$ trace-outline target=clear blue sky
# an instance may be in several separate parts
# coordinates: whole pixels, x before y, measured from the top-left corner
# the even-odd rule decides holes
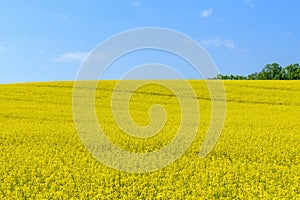
[[[98,44],[109,37],[125,30],[142,27],[162,27],[176,30],[190,36],[203,46],[213,59],[222,74],[239,74],[244,75],[261,70],[264,65],[268,63],[277,62],[283,66],[293,63],[300,63],[300,22],[300,1],[296,0],[278,1],[254,0],[231,0],[225,1],[213,0],[175,1],[167,0],[163,1],[155,0],[111,0],[103,1],[99,0],[75,1],[67,0],[63,1],[57,0],[40,1],[36,0],[20,1],[6,1],[0,2],[0,83],[61,80],[72,80],[76,78],[77,71],[86,55]],[[149,62],[164,62],[168,56],[159,55],[154,53],[150,56],[144,55],[131,55],[115,66],[115,73],[107,77],[114,79],[119,77],[118,71],[122,71],[122,65],[137,65]],[[176,61],[178,66],[182,64],[184,70],[188,68],[183,66],[184,62]],[[192,73],[187,71],[187,77],[194,78]],[[175,64],[175,60],[168,65]]]

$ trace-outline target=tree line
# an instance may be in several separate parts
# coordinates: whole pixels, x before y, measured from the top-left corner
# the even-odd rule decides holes
[[[260,72],[256,72],[248,75],[247,76],[235,75],[226,75],[218,74],[216,78],[214,79],[233,80],[300,80],[300,67],[298,63],[287,65],[289,66],[283,67],[281,66],[277,63],[273,63],[271,64],[267,64]]]

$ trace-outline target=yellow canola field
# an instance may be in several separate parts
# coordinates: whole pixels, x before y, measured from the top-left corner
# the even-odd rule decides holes
[[[107,167],[91,155],[81,141],[73,122],[72,102],[73,82],[28,83],[0,85],[0,199],[166,199],[300,199],[300,81],[224,81],[227,101],[227,113],[222,133],[213,151],[204,158],[199,158],[198,154],[209,125],[211,113],[210,96],[204,81],[189,81],[197,95],[200,111],[200,125],[194,141],[185,154],[172,164],[157,171],[145,173],[131,173],[123,172]],[[155,151],[168,144],[176,134],[180,121],[180,106],[175,95],[163,86],[147,84],[135,91],[121,90],[115,91],[122,102],[122,95],[131,92],[129,111],[134,122],[141,127],[150,123],[149,108],[154,104],[161,104],[165,109],[168,117],[164,126],[158,134],[149,138],[135,138],[124,133],[115,123],[111,109],[111,97],[116,81],[100,81],[96,94],[96,113],[101,127],[113,143],[122,149],[137,153],[145,153]],[[118,84],[130,84],[129,80]],[[182,84],[178,81],[174,84]]]

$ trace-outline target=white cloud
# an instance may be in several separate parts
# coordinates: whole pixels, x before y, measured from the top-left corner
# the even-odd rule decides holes
[[[67,20],[68,18],[69,17],[65,14],[58,14],[58,17],[62,20]]]
[[[228,49],[234,49],[235,47],[234,40],[232,39],[224,39],[221,37],[217,37],[209,39],[205,40],[203,40],[202,39],[201,44],[205,46],[209,46],[224,47]]]
[[[43,50],[38,50],[37,53],[40,54],[44,54],[47,53]]]
[[[141,5],[141,1],[139,0],[134,0],[132,3],[132,5],[136,7],[140,7]]]
[[[204,9],[206,10],[202,10],[200,14],[203,18],[205,18],[209,17],[212,13],[212,9]]]
[[[39,69],[43,71],[48,71],[49,67],[48,65],[44,65]]]
[[[245,4],[251,8],[252,8],[256,5],[255,4],[254,0],[245,0]]]
[[[292,33],[288,31],[284,31],[283,34],[284,36],[288,38],[292,37]]]
[[[223,46],[224,46],[229,49],[234,49],[235,47],[235,45],[233,39],[224,39],[222,42]]]
[[[60,62],[82,62],[86,59],[90,52],[69,52],[71,53],[66,53],[61,55],[54,59],[55,61]]]
[[[5,51],[7,49],[5,47],[1,46],[0,47],[0,51]]]

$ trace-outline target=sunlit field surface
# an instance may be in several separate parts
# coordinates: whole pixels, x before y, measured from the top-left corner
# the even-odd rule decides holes
[[[200,113],[200,124],[196,138],[185,154],[172,164],[158,171],[137,174],[118,171],[107,167],[91,155],[82,143],[74,125],[72,107],[73,82],[32,83],[5,85],[0,85],[0,199],[110,199],[248,199],[300,199],[300,81],[224,81],[227,99],[227,113],[223,131],[215,148],[207,157],[200,159],[198,154],[209,125],[211,114],[209,93],[204,81],[190,81],[199,101]],[[132,93],[129,108],[132,118],[137,125],[144,126],[150,123],[149,108],[154,104],[164,105],[168,118],[164,127],[157,135],[147,139],[135,138],[124,133],[115,123],[111,109],[111,95],[116,81],[101,81],[98,86],[96,96],[96,112],[100,126],[114,144],[125,150],[138,153],[145,153],[158,150],[167,144],[175,136],[180,123],[180,105],[171,91],[161,86],[148,84]],[[132,91],[124,90],[115,91],[122,102],[122,95]],[[129,80],[120,84],[130,84]],[[179,80],[174,84],[180,84]]]

